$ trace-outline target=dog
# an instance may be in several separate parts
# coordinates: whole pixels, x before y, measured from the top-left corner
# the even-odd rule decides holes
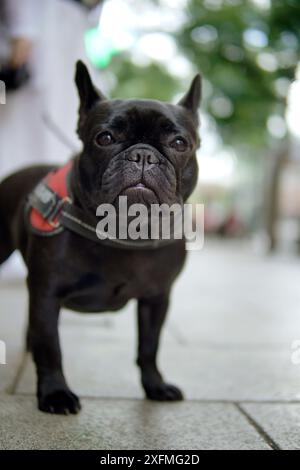
[[[170,204],[186,201],[196,185],[198,170],[195,152],[199,146],[198,125],[198,108],[201,96],[201,76],[197,74],[185,95],[176,105],[154,100],[122,99],[107,99],[95,86],[84,63],[79,60],[76,65],[75,80],[80,100],[77,132],[83,144],[81,153],[73,158],[67,169],[72,202],[68,207],[75,212],[65,212],[66,225],[46,217],[53,201],[71,202],[66,195],[58,196],[49,182],[61,169],[45,165],[26,168],[7,177],[0,185],[0,265],[16,250],[20,251],[28,269],[27,283],[29,295],[29,321],[27,344],[35,363],[37,375],[37,398],[39,411],[60,414],[76,414],[81,408],[79,399],[70,389],[64,377],[58,330],[59,310],[64,307],[80,312],[102,312],[119,310],[131,299],[137,299],[138,335],[137,365],[140,369],[142,386],[148,399],[162,401],[183,400],[183,395],[179,388],[164,381],[156,363],[160,334],[167,313],[172,284],[182,269],[186,258],[185,239],[175,240],[169,243],[143,246],[127,246],[125,241],[107,243],[95,239],[85,220],[95,220],[96,208],[105,202],[116,206],[119,196],[127,195],[131,203],[144,201],[147,205],[154,202]]]

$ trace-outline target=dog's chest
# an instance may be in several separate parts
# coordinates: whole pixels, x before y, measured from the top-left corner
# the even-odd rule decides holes
[[[100,312],[117,310],[121,308],[131,299],[158,295],[168,286],[175,275],[174,268],[170,262],[166,264],[163,254],[159,255],[156,253],[142,254],[136,253],[119,253],[118,256],[98,256],[85,257],[84,262],[79,269],[75,267],[70,269],[72,272],[71,281],[63,293],[62,302],[64,306],[73,310],[83,312]]]
[[[94,273],[87,273],[80,276],[76,282],[70,287],[63,297],[63,305],[66,307],[76,311],[85,312],[100,312],[117,310],[123,307],[132,296],[131,293],[133,290],[129,283],[121,282],[110,282],[102,277]]]

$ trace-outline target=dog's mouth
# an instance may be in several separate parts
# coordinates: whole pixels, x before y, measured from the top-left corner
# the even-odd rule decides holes
[[[144,185],[146,184],[144,184],[140,182],[140,183],[137,184],[129,188],[126,189],[146,189],[148,188]]]
[[[152,203],[158,203],[159,199],[157,193],[152,188],[148,186],[143,182],[139,182],[139,183],[129,186],[125,188],[119,193],[118,197],[123,196],[127,196],[130,203],[138,202],[147,204]]]

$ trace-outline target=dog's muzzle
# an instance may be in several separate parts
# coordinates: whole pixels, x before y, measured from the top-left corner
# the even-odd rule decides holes
[[[125,152],[125,159],[130,162],[134,162],[138,168],[145,171],[149,167],[153,165],[157,165],[161,164],[163,157],[158,150],[150,145],[146,144],[136,144],[128,148]]]

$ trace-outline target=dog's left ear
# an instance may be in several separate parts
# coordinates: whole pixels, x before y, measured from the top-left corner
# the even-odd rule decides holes
[[[78,60],[76,64],[75,81],[77,88],[80,100],[79,112],[79,116],[78,131],[80,130],[80,126],[83,124],[87,114],[96,103],[107,99],[93,84],[90,75],[86,66],[81,60]]]
[[[184,107],[189,110],[196,116],[197,116],[197,111],[200,103],[201,97],[201,87],[202,89],[201,82],[202,82],[200,74],[197,74],[194,78],[192,82],[188,91],[187,92],[179,102],[178,105]]]

